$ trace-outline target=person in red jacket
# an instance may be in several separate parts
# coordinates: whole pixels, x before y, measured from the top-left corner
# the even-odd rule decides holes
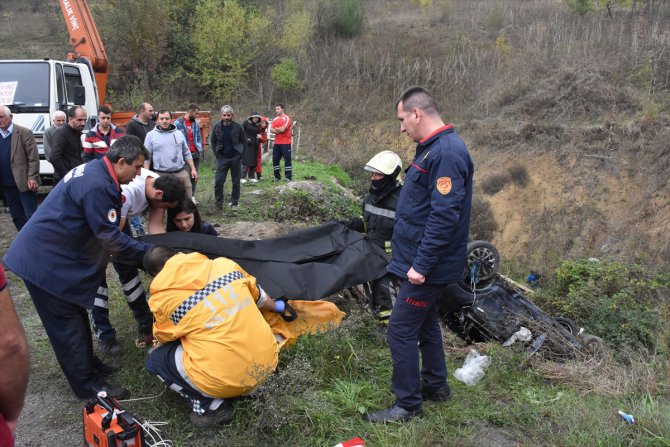
[[[283,157],[284,163],[285,177],[286,181],[292,181],[291,141],[291,130],[292,122],[289,116],[284,113],[284,104],[277,104],[275,108],[276,117],[273,119],[270,132],[275,135],[273,150],[273,159],[274,181],[279,181],[281,178],[281,171],[280,162]]]
[[[112,124],[112,110],[108,107],[104,105],[98,109],[98,124],[93,128],[87,132],[83,142],[83,162],[85,163],[92,160],[102,158],[114,142],[121,136],[125,135],[125,132],[120,128]]]

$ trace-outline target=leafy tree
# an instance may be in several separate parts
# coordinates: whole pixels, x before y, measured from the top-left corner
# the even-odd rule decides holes
[[[273,67],[271,71],[271,76],[272,80],[279,90],[290,92],[300,89],[302,85],[298,75],[298,66],[296,62],[289,58],[283,58],[280,62]]]
[[[171,26],[163,0],[114,0],[97,4],[94,10],[99,31],[103,37],[112,67],[112,73],[122,74],[127,84],[140,84],[146,95],[150,93],[152,87],[150,82],[152,75],[158,71],[166,53],[166,45],[169,39]]]
[[[241,86],[247,75],[250,67],[264,47],[262,43],[264,35],[270,25],[269,21],[254,8],[246,8],[236,0],[228,0],[223,3],[217,0],[203,0],[197,5],[194,17],[193,39],[195,51],[194,65],[195,71],[195,79],[212,94],[218,96],[229,96],[235,90]]]
[[[364,19],[364,14],[359,0],[337,0],[336,7],[335,23],[334,24],[336,30],[343,35],[348,36],[357,36],[362,30]]]
[[[300,60],[304,60],[306,56],[306,52],[307,46],[311,40],[314,33],[314,24],[310,16],[309,12],[305,10],[301,10],[290,15],[284,23],[283,37],[279,43],[282,49],[288,54],[294,55]]]
[[[564,0],[569,9],[582,15],[592,11],[594,9],[594,5],[593,0]]]

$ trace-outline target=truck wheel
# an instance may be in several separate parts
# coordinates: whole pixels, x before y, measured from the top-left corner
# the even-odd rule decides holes
[[[486,241],[478,240],[468,242],[467,251],[467,264],[464,278],[468,284],[469,282],[470,271],[475,263],[479,263],[479,270],[478,275],[479,281],[486,281],[491,279],[498,273],[500,262],[500,256],[498,251],[493,244]]]

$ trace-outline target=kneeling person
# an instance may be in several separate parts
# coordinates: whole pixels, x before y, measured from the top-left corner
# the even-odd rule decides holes
[[[229,399],[248,393],[272,374],[277,365],[280,346],[259,309],[283,311],[284,302],[272,300],[257,284],[256,280],[230,259],[222,258],[211,260],[199,253],[181,254],[168,247],[152,247],[144,258],[145,271],[155,277],[151,285],[150,307],[155,316],[154,335],[162,345],[151,352],[146,360],[147,369],[171,388],[189,400],[192,406],[191,421],[199,426],[230,422],[233,416],[233,408]]]

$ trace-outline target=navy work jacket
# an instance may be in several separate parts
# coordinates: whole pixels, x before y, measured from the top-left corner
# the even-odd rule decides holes
[[[110,254],[115,254],[115,260],[139,266],[148,245],[124,234],[119,229],[121,197],[119,184],[109,160],[105,157],[76,167],[69,172],[54,188],[16,237],[4,258],[5,266],[19,276],[65,301],[86,307],[92,307],[96,290],[104,278]]]
[[[426,277],[426,284],[445,284],[457,281],[463,273],[469,229],[474,169],[473,163],[465,144],[450,125],[446,125],[421,141],[416,148],[416,155],[407,170],[396,211],[396,219],[392,239],[392,259],[388,267],[389,272],[405,280],[410,267]]]

